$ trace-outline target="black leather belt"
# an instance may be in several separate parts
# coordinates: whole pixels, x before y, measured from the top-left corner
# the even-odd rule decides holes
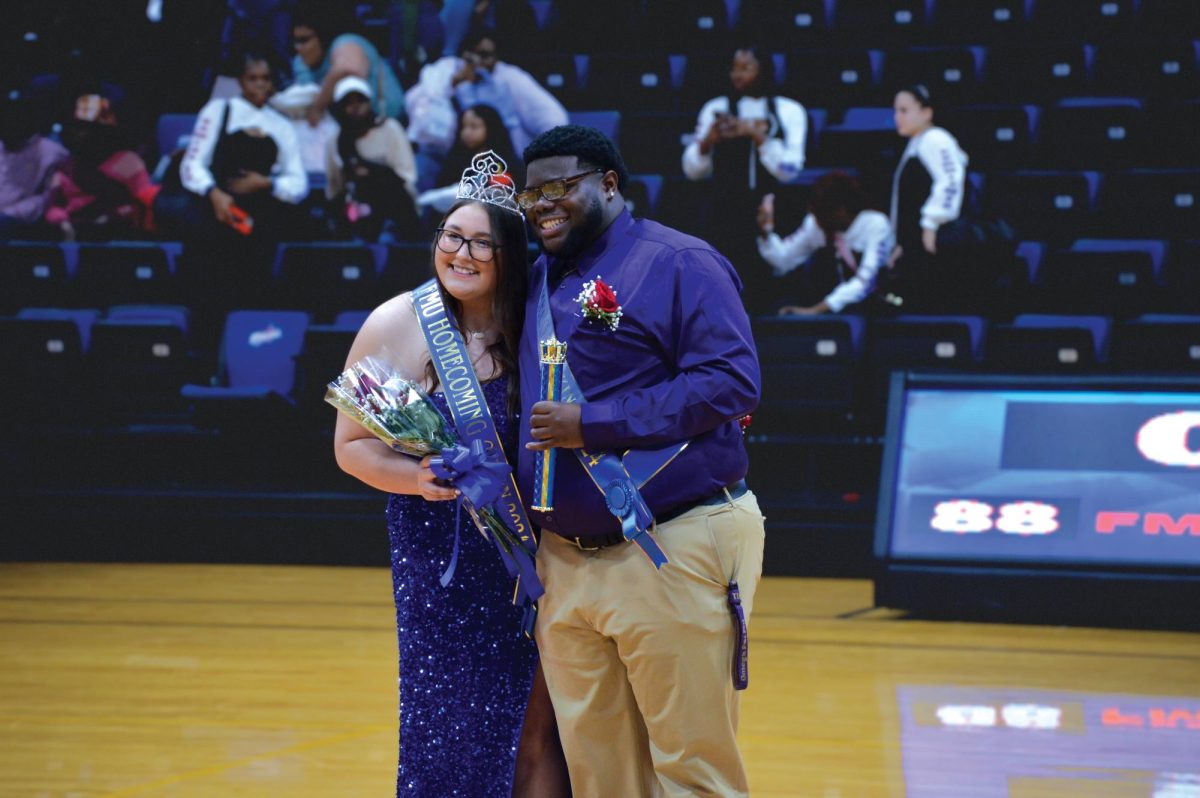
[[[722,488],[708,497],[663,513],[656,517],[656,524],[664,524],[697,507],[718,505],[730,502],[743,496],[748,489],[744,479]],[[556,533],[566,541],[585,551],[593,551],[627,542],[623,534],[618,532],[609,535],[589,537],[573,537]]]

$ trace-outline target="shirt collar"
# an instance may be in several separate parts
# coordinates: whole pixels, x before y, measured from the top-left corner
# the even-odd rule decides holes
[[[572,259],[560,259],[556,257],[550,259],[548,273],[555,281],[560,281],[571,268],[575,268],[581,275],[588,273],[592,265],[603,257],[616,241],[623,237],[633,224],[634,219],[626,207],[621,212],[589,247]]]

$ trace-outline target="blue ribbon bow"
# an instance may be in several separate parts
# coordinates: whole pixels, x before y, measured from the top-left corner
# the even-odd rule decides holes
[[[476,439],[467,446],[457,444],[442,450],[441,456],[431,458],[429,465],[436,477],[449,481],[477,508],[489,507],[502,495],[506,480],[512,471],[511,466],[505,462],[498,462],[489,458],[483,441]]]

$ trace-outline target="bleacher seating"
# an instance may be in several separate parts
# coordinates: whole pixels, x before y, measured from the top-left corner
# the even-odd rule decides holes
[[[181,397],[190,405],[195,422],[202,427],[224,430],[286,428],[292,406],[296,372],[295,359],[302,349],[305,331],[310,321],[310,314],[299,311],[238,310],[230,313],[226,319],[221,345],[219,369],[208,384],[188,384],[181,387]]]
[[[749,439],[764,507],[810,491],[871,490],[883,379],[896,369],[1062,373],[1195,373],[1200,355],[1200,1],[1164,0],[705,0],[684,4],[663,0],[531,0],[540,30],[505,45],[502,57],[527,69],[569,109],[571,121],[599,127],[617,141],[634,176],[625,195],[635,212],[697,235],[712,183],[683,180],[679,162],[703,101],[729,93],[729,60],[737,43],[757,43],[782,95],[804,104],[810,117],[805,171],[777,193],[778,227],[785,234],[799,223],[813,181],[833,168],[851,171],[872,193],[872,205],[887,211],[893,168],[906,142],[896,135],[891,105],[895,91],[908,81],[930,84],[939,101],[937,121],[953,132],[969,155],[969,173],[981,214],[1005,218],[1017,231],[1019,269],[989,317],[873,317],[852,307],[835,317],[755,319],[765,396]],[[34,405],[6,395],[3,408],[41,422],[83,424],[57,413],[68,402],[96,402],[95,423],[174,420],[204,429],[233,429],[299,409],[304,430],[328,436],[332,415],[322,402],[323,386],[340,368],[368,309],[431,277],[429,238],[389,245],[342,242],[286,243],[262,269],[271,279],[263,296],[230,284],[228,302],[271,309],[252,316],[204,308],[189,289],[206,271],[174,241],[0,244],[0,354],[10,374],[35,375],[45,400]],[[186,144],[196,113],[164,113],[148,120],[141,148],[152,168]],[[822,435],[797,475],[759,465],[775,462],[793,445],[778,436]],[[367,35],[390,50],[398,37],[382,14],[366,20]],[[221,347],[204,337],[224,324]],[[829,510],[831,528],[849,511]],[[316,190],[309,204],[319,210],[324,196]]]

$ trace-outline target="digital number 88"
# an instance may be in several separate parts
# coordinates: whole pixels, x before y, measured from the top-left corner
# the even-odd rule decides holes
[[[953,500],[937,503],[929,526],[938,531],[961,534],[986,532],[994,528],[1006,534],[1027,535],[1045,535],[1059,530],[1058,508],[1051,504],[1032,501],[1023,501],[1007,503],[1000,506],[998,516],[993,519],[994,508],[985,502],[970,500]]]

